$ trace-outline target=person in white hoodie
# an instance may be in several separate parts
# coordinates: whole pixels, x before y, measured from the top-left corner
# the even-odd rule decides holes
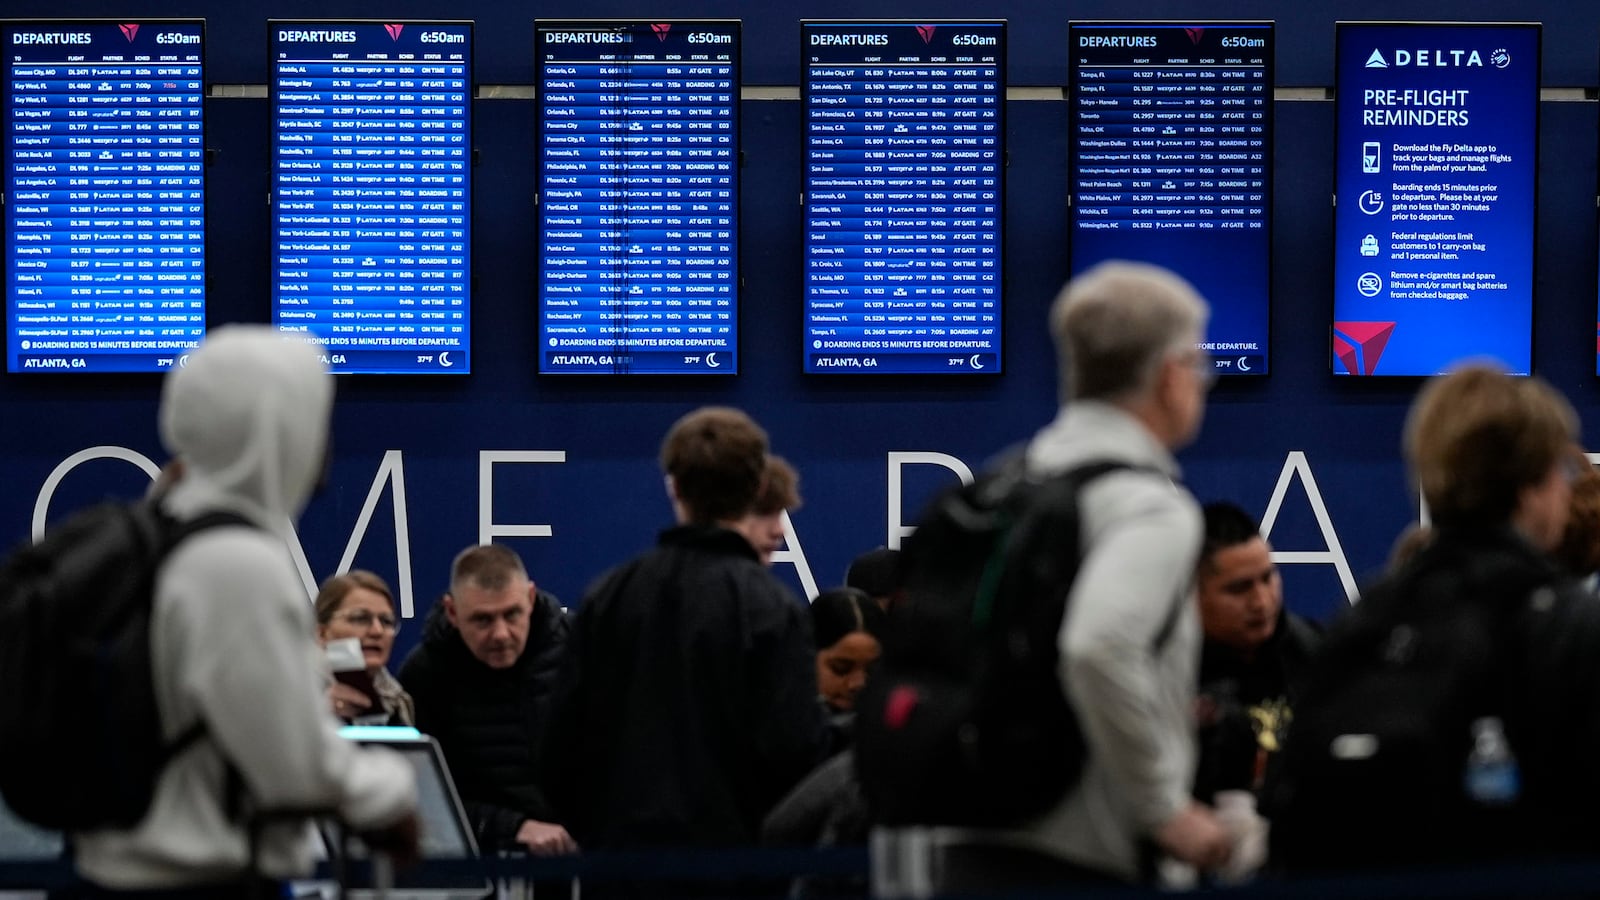
[[[162,508],[182,521],[216,511],[234,512],[252,524],[212,527],[182,542],[164,562],[156,578],[152,624],[154,682],[162,729],[169,741],[202,720],[206,734],[176,755],[160,775],[149,815],[134,828],[73,834],[77,869],[95,890],[160,892],[160,896],[242,896],[243,887],[308,875],[315,861],[314,833],[303,820],[275,821],[260,828],[252,872],[252,820],[265,811],[332,809],[373,844],[403,855],[414,852],[417,834],[414,777],[406,761],[387,751],[363,750],[338,735],[323,692],[311,604],[294,566],[285,540],[324,472],[333,395],[333,382],[313,350],[260,325],[218,328],[162,385],[160,436],[182,471],[160,495]]]

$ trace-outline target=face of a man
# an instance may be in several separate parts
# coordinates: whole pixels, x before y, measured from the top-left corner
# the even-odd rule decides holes
[[[749,513],[738,522],[737,529],[750,543],[757,553],[762,564],[770,567],[773,553],[782,546],[784,541],[783,521],[783,510],[768,514]]]
[[[1282,604],[1281,576],[1271,558],[1269,545],[1259,536],[1248,541],[1218,550],[1200,567],[1199,604],[1202,625],[1207,638],[1248,653],[1259,647],[1274,634]]]
[[[533,600],[534,586],[525,578],[514,578],[500,591],[491,591],[471,582],[460,586],[446,598],[446,613],[472,654],[487,666],[498,669],[509,668],[520,658],[528,637]]]

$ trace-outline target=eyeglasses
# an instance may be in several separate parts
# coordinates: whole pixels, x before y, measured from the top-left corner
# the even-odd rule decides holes
[[[1217,372],[1215,363],[1209,354],[1198,350],[1181,354],[1178,359],[1180,363],[1191,367],[1199,378],[1202,388],[1208,389],[1217,381]]]
[[[333,616],[358,629],[369,629],[375,621],[379,624],[384,631],[392,632],[397,630],[398,622],[394,616],[387,614],[375,614],[366,610],[356,610],[337,613]]]

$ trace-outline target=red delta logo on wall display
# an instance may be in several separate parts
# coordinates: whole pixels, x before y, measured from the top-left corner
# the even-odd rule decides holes
[[[1334,323],[1333,344],[1335,355],[1344,366],[1347,373],[1353,375],[1373,375],[1384,350],[1393,335],[1396,326],[1396,322],[1357,322],[1347,321]]]

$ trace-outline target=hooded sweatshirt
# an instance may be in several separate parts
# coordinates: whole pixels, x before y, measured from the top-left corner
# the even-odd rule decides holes
[[[79,871],[92,882],[118,889],[166,888],[220,882],[238,877],[249,863],[248,819],[228,815],[227,764],[242,777],[246,810],[331,809],[357,829],[391,825],[415,807],[414,777],[406,761],[389,752],[359,749],[339,735],[323,694],[311,604],[285,543],[322,470],[332,402],[332,382],[310,347],[288,341],[267,327],[237,326],[217,330],[163,385],[159,427],[166,449],[185,464],[184,474],[162,498],[163,508],[181,520],[220,510],[239,514],[254,524],[210,528],[183,542],[165,561],[156,579],[152,624],[153,675],[163,734],[171,741],[203,719],[206,735],[177,755],[161,773],[149,815],[134,828],[75,834]],[[303,876],[313,866],[313,832],[302,822],[264,828],[260,845],[261,872],[271,877]]]

